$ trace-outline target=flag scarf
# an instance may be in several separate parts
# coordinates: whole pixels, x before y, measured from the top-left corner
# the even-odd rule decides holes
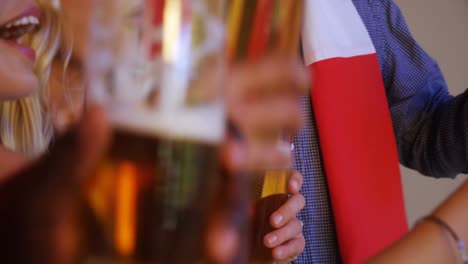
[[[407,230],[401,182],[396,144],[382,76],[375,48],[360,16],[351,0],[306,0],[302,43],[304,59],[313,77],[311,95],[314,111],[335,221],[340,251],[344,263],[361,263],[401,237]]]

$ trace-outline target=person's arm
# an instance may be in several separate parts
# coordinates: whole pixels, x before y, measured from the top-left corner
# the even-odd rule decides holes
[[[401,163],[410,168],[415,169],[423,174],[435,177],[454,177],[458,174],[468,169],[468,115],[467,92],[454,97],[448,93],[447,86],[442,74],[436,62],[423,50],[410,33],[401,11],[392,0],[379,0],[372,3],[374,17],[379,23],[374,32],[378,32],[376,47],[380,54],[381,65],[398,145],[398,149]]]
[[[423,221],[416,225],[414,229],[402,239],[384,251],[367,262],[369,264],[401,263],[412,264],[418,264],[422,263],[426,264],[455,263],[463,263],[460,253],[454,239],[442,228],[437,224],[431,221]],[[463,242],[468,243],[468,212],[467,208],[468,200],[468,180],[464,185],[439,207],[433,214],[441,219],[449,225],[456,233]]]

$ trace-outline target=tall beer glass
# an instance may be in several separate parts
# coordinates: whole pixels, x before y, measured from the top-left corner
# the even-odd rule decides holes
[[[247,60],[251,61],[269,54],[298,57],[300,50],[299,44],[302,25],[304,4],[304,0],[230,0],[228,10],[228,33],[227,50],[229,59],[233,62]],[[265,169],[250,176],[251,195],[253,199],[253,214],[251,225],[250,263],[272,263],[272,252],[264,246],[264,236],[274,230],[269,223],[270,216],[288,200],[288,190],[287,186],[291,172],[290,168],[278,169],[258,168]],[[279,140],[289,140],[290,135],[286,130],[278,135]]]
[[[206,263],[203,238],[208,211],[217,183],[217,148],[223,138],[225,122],[221,86],[224,64],[224,34],[223,13],[225,9],[221,0],[100,0],[95,2],[86,70],[89,84],[88,99],[104,105],[111,119],[114,130],[113,142],[109,151],[100,165],[96,174],[90,177],[83,188],[86,204],[82,214],[85,237],[83,241],[83,263],[185,263]]]

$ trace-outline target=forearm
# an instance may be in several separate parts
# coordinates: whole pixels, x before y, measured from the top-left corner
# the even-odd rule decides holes
[[[433,103],[433,107],[437,109],[433,112],[419,110],[414,112],[424,112],[422,116],[415,115],[412,124],[401,130],[405,132],[400,135],[399,145],[400,159],[404,165],[417,170],[423,174],[434,177],[453,177],[467,170],[468,152],[468,91],[456,97],[437,104]]]
[[[424,264],[455,263],[462,263],[460,254],[453,238],[448,235],[443,229],[433,222],[428,221],[424,221],[419,224],[409,233],[403,238],[387,249],[367,262],[369,264],[402,263],[413,264],[426,263]],[[468,203],[468,180],[460,189],[446,200],[440,207],[435,210],[433,214],[439,217],[449,224],[463,241],[468,242],[468,210],[466,206]]]

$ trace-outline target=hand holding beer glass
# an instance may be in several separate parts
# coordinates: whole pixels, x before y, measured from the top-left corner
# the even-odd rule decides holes
[[[110,150],[94,175],[88,179],[83,189],[87,204],[82,214],[86,237],[83,244],[83,262],[90,263],[206,263],[204,252],[204,236],[209,207],[217,184],[218,146],[223,141],[225,121],[221,87],[224,64],[224,48],[223,0],[101,0],[95,2],[88,57],[86,63],[89,86],[88,98],[105,106],[114,128],[114,135]]]
[[[289,59],[297,58],[299,53],[299,43],[302,24],[303,0],[231,0],[228,10],[228,54],[231,62],[252,63],[267,55],[273,55]],[[278,164],[269,164],[265,166],[256,164],[248,169],[254,172],[250,179],[251,195],[254,200],[252,207],[250,263],[273,263],[272,250],[264,245],[273,246],[275,238],[272,233],[275,229],[282,226],[286,220],[273,219],[282,216],[273,214],[288,201],[289,197],[288,183],[293,173],[289,166]],[[261,134],[249,135],[244,135],[249,142],[249,136],[255,138],[254,141],[261,142],[277,141],[279,146],[290,151],[289,147],[293,131],[286,127],[282,129],[274,128]],[[269,88],[264,88],[265,92],[253,94],[251,100],[258,102],[271,95],[266,92]],[[283,92],[285,97],[292,92],[276,89],[279,93]],[[284,86],[285,83],[272,83],[273,86]],[[284,111],[281,109],[269,109],[273,112]],[[255,116],[261,113],[248,113]],[[285,68],[290,66],[285,64]]]

